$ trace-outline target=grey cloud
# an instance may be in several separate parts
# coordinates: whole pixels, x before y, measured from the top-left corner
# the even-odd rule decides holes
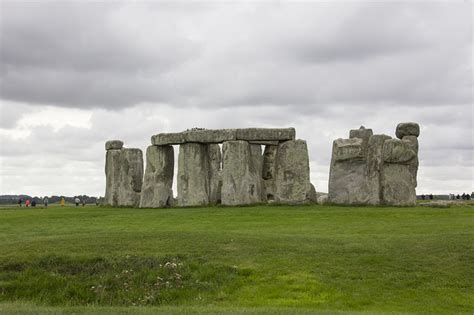
[[[3,99],[33,103],[86,108],[123,108],[146,102],[159,102],[181,107],[210,107],[215,108],[263,105],[290,106],[301,111],[319,112],[331,104],[344,103],[348,106],[362,102],[373,103],[382,108],[387,103],[439,105],[448,102],[452,104],[466,104],[471,101],[472,69],[468,61],[471,52],[469,4],[446,5],[440,4],[409,5],[405,3],[357,4],[286,3],[282,4],[166,5],[159,3],[118,4],[114,3],[58,3],[45,5],[26,3],[14,4],[2,1],[1,95]]]
[[[467,175],[473,170],[472,45],[472,22],[471,3],[331,3],[216,3],[192,4],[77,2],[65,4],[57,2],[31,4],[2,1],[0,39],[0,179],[0,192],[43,194],[48,193],[76,193],[103,194],[104,140],[123,139],[126,146],[146,149],[152,134],[195,127],[214,128],[296,126],[298,137],[308,140],[313,181],[319,191],[326,191],[332,140],[347,136],[349,130],[364,125],[376,132],[392,136],[399,121],[417,121],[421,124],[419,193],[443,192],[447,189],[474,189]],[[81,108],[90,115],[90,124],[83,128],[68,124],[58,130],[46,117],[44,126],[22,124],[28,114],[43,110],[51,105],[61,108]],[[28,130],[29,136],[14,137]]]

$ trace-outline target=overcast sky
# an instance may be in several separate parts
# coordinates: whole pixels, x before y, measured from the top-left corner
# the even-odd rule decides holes
[[[397,122],[414,121],[421,125],[418,193],[460,193],[473,191],[474,154],[473,131],[473,78],[472,55],[473,46],[472,3],[467,1],[429,3],[391,2],[302,3],[270,2],[221,3],[95,2],[1,2],[0,31],[0,194],[63,195],[103,195],[105,190],[104,143],[110,139],[122,139],[127,147],[147,148],[154,133],[181,131],[188,128],[295,127],[299,138],[307,140],[310,153],[312,181],[318,191],[326,192],[332,141],[337,138],[348,138],[349,130],[363,126],[394,137]]]

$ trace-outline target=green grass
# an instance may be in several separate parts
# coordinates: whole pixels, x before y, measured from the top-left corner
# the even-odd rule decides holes
[[[134,209],[87,206],[26,209],[0,209],[0,313],[17,314],[69,313],[82,314],[152,313],[189,314],[266,314],[309,313],[332,314],[340,312],[405,313],[473,313],[474,307],[474,205],[466,204],[443,209],[426,207],[401,208],[387,207],[283,206],[227,207],[172,209]]]

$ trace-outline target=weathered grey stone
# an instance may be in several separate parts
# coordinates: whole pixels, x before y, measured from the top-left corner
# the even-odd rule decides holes
[[[210,130],[204,129],[206,130],[200,130],[190,131],[184,132],[186,142],[209,143],[217,144],[226,141],[236,140],[236,131],[232,129],[228,129]]]
[[[188,143],[180,145],[178,161],[178,176],[177,180],[178,198],[178,204],[181,206],[190,206],[207,205],[210,201],[209,195],[210,189],[209,164],[208,146],[204,144],[194,143]]]
[[[267,145],[264,150],[263,159],[262,175],[263,179],[267,180],[269,179],[273,179],[275,170],[275,161],[278,148],[278,146],[271,145]]]
[[[414,187],[417,187],[417,172],[419,164],[418,153],[418,149],[419,145],[418,144],[418,140],[416,136],[404,136],[402,140],[403,141],[408,143],[412,149],[416,154],[416,155],[413,159],[409,161],[408,166],[409,170],[412,175],[412,176]]]
[[[404,141],[397,139],[389,139],[384,142],[383,149],[383,158],[385,162],[390,163],[407,163],[416,157],[416,152],[412,148],[412,144],[408,141]]]
[[[268,145],[272,145],[277,146],[279,143],[279,141],[275,140],[276,141],[267,140],[269,141],[263,140],[256,140],[254,141],[247,141],[251,144]]]
[[[275,201],[275,183],[274,179],[264,179],[263,182],[263,191],[265,195],[264,201],[265,200],[270,203],[276,202]]]
[[[278,146],[272,145],[266,145],[264,151],[263,157],[262,174],[262,178],[264,179],[263,188],[263,193],[265,197],[264,200],[267,200],[269,202],[275,202],[275,183],[273,179],[275,174],[275,163]]]
[[[212,130],[208,129],[200,130],[192,130],[176,133],[161,133],[151,137],[151,143],[154,145],[168,145],[190,143],[201,143],[205,144],[216,143],[222,143],[225,141],[242,140],[251,141],[257,144],[275,144],[275,142],[281,141],[292,140],[295,136],[295,132],[294,128],[250,128],[246,129],[226,129]]]
[[[217,144],[208,144],[209,168],[209,182],[210,186],[209,199],[210,204],[221,204],[221,191],[222,185],[221,172],[222,158],[220,146]]]
[[[142,151],[138,149],[115,149],[107,150],[105,171],[106,175],[106,190],[104,200],[105,205],[117,206],[123,206],[138,207],[140,200],[140,194],[142,186],[143,174],[143,158]]]
[[[172,206],[174,201],[172,188],[174,172],[174,151],[172,146],[152,146],[147,147],[146,158],[146,169],[141,193],[140,206],[142,208],[158,208]]]
[[[110,150],[117,149],[115,150],[122,149],[124,142],[120,140],[111,140],[106,142],[105,147],[106,150]]]
[[[275,198],[276,202],[290,204],[300,204],[315,201],[316,195],[314,188],[310,182],[310,176],[309,159],[306,141],[302,140],[291,140],[279,144],[275,160],[275,173],[274,177],[275,193]]]
[[[363,138],[342,139],[338,139],[333,142],[333,147],[329,180],[328,199],[331,203],[340,204],[367,205],[365,204],[378,204],[380,200],[379,181],[378,174],[373,174],[369,177],[369,163],[374,164],[375,169],[377,162],[375,161],[378,155],[381,162],[382,141],[375,136],[371,136],[368,141],[366,150],[363,149]],[[370,159],[367,158],[370,152]]]
[[[364,159],[364,151],[362,146],[363,142],[363,139],[357,138],[348,139],[344,139],[338,138],[333,143],[333,151],[332,156],[335,161],[342,161],[356,159],[360,160]]]
[[[338,204],[384,204],[402,206],[414,205],[416,200],[415,188],[417,184],[416,180],[418,165],[418,144],[419,126],[415,123],[402,123],[397,126],[397,136],[402,138],[402,140],[391,138],[385,135],[371,135],[372,131],[367,129],[351,130],[350,135],[351,139],[339,139],[334,141],[329,180],[329,201]],[[360,143],[354,142],[354,139],[361,139]]]
[[[321,205],[327,204],[329,201],[328,195],[326,194],[324,194],[317,197],[317,203]]]
[[[384,161],[383,158],[383,146],[385,141],[392,138],[390,136],[384,135],[374,135],[370,137],[368,144],[367,157],[367,190],[368,198],[367,203],[371,205],[375,205],[380,204],[383,197],[382,195],[381,182],[381,173],[383,166]]]
[[[372,129],[367,129],[363,126],[362,126],[358,129],[350,130],[350,134],[349,139],[356,138],[362,139],[362,147],[361,145],[362,153],[361,151],[362,156],[366,156],[368,145],[369,140],[373,133]]]
[[[271,141],[276,141],[295,140],[295,129],[293,128],[248,128],[244,129],[236,129],[236,140],[256,141],[260,140]]]
[[[416,204],[416,195],[418,160],[418,143],[417,136],[404,136],[402,140],[396,139],[392,139],[384,141],[383,150],[384,163],[381,174],[382,204],[400,206],[412,206]]]
[[[255,144],[250,144],[251,155],[253,160],[253,162],[258,172],[260,177],[262,177],[263,169],[263,158],[261,145]]]
[[[226,141],[223,145],[222,190],[221,194],[223,205],[240,205],[253,204],[262,202],[262,184],[261,171],[259,171],[251,152],[251,147],[249,143],[245,141]]]
[[[154,145],[174,145],[186,143],[185,134],[181,132],[179,133],[162,133],[155,135],[154,134],[151,138],[151,144]]]
[[[333,157],[330,168],[328,197],[330,202],[336,204],[359,205],[372,204],[372,196],[370,184],[366,176],[367,170],[367,164],[365,160],[355,159],[338,161]]]
[[[416,193],[411,172],[407,165],[394,163],[385,163],[383,168],[382,179],[383,203],[387,205],[404,206],[414,206],[416,203]]]
[[[418,137],[420,133],[420,128],[418,124],[413,122],[406,122],[404,123],[399,123],[396,128],[396,134],[397,138],[401,139],[405,136],[413,136]]]
[[[262,187],[261,191],[262,195],[261,198],[261,202],[266,202],[266,194],[264,189],[263,178],[263,161],[262,148],[260,144],[250,144],[251,154],[253,160],[253,164],[256,168],[259,176],[262,182]]]

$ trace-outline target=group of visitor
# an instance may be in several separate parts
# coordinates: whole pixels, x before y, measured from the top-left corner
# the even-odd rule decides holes
[[[24,203],[25,207],[36,207],[37,203],[38,202],[34,199],[30,200],[31,199],[27,199]],[[86,198],[83,198],[82,201],[77,197],[75,197],[74,200],[76,206],[79,206],[81,203],[83,207],[84,206],[86,205]],[[49,201],[48,197],[45,196],[42,200],[44,207],[48,208]],[[19,197],[18,202],[19,207],[22,207],[23,203],[23,198]],[[65,206],[65,199],[63,196],[60,201],[60,206]],[[99,202],[95,203],[98,204],[98,203]]]
[[[35,207],[36,207],[37,203],[38,202],[34,199],[30,200],[28,198],[25,202],[25,207],[30,207],[28,206]],[[42,201],[44,206],[44,207],[48,207],[48,203],[49,203],[48,197],[45,196]],[[18,205],[21,207],[23,203],[23,199],[20,197],[18,200]]]
[[[432,194],[427,195],[423,194],[421,196],[422,201],[423,200],[428,200],[426,199],[430,200],[434,200],[432,199],[434,198]]]
[[[474,198],[474,191],[471,195],[464,193],[461,194],[463,195],[456,194],[458,195],[452,194],[450,194],[449,197],[450,200],[470,200]]]

